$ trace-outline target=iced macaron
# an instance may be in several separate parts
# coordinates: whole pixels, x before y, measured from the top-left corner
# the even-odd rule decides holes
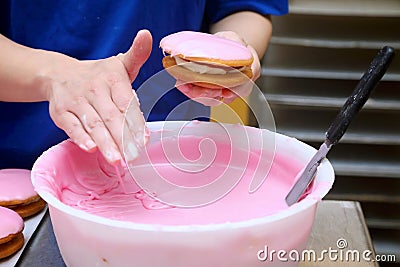
[[[21,217],[26,218],[36,214],[45,208],[46,202],[40,198],[40,197],[35,191],[32,184],[30,176],[31,171],[23,169],[2,169],[0,172],[0,206],[2,206],[13,210],[18,213]]]
[[[165,55],[162,61],[164,68],[175,78],[180,81],[191,83],[208,88],[231,88],[246,83],[253,75],[251,68],[253,61],[253,57],[251,51],[242,43],[214,35],[200,32],[182,31],[166,36],[161,40],[160,45]]]
[[[17,213],[12,210],[8,209],[9,208],[0,207],[0,219],[1,217],[0,224],[0,259],[6,258],[6,257],[10,256],[16,252],[21,249],[24,243],[24,238],[23,234],[24,224],[23,220]]]

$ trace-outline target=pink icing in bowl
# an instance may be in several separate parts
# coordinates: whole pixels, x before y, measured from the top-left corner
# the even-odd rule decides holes
[[[305,247],[313,224],[317,204],[329,191],[334,181],[334,170],[327,159],[319,167],[314,184],[304,199],[290,207],[285,206],[284,199],[295,179],[296,175],[313,155],[315,149],[293,138],[256,128],[207,122],[149,122],[150,135],[149,146],[131,166],[131,173],[126,169],[121,171],[122,177],[118,178],[117,171],[106,163],[99,153],[85,153],[69,140],[63,142],[51,148],[38,158],[32,170],[32,180],[35,188],[41,197],[48,202],[53,227],[60,251],[67,266],[139,266],[143,267],[216,266],[282,266],[282,262],[260,262],[256,253],[264,248],[302,251]],[[208,203],[200,205],[197,198],[184,197],[183,203],[179,197],[188,192],[176,190],[176,195],[164,190],[154,191],[151,183],[160,175],[170,182],[188,187],[198,187],[210,185],[221,177],[221,173],[228,173],[231,179],[241,178],[226,194],[210,197]],[[137,183],[148,191],[155,193],[157,201],[144,193]],[[285,262],[285,266],[297,266],[298,262]],[[181,153],[175,153],[174,144],[178,146]],[[211,187],[204,192],[212,192],[216,188]],[[196,191],[189,191],[189,195],[195,195]],[[208,158],[215,151],[214,157]]]

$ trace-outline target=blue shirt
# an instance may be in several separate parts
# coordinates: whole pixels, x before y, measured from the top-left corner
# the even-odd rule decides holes
[[[209,24],[214,23],[226,16],[237,11],[248,10],[264,14],[278,15],[287,13],[288,4],[286,0],[250,0],[246,1],[224,0],[121,0],[117,1],[99,0],[84,1],[80,0],[59,1],[37,0],[2,0],[0,4],[0,32],[16,42],[30,47],[57,51],[79,59],[98,59],[112,56],[125,51],[129,48],[137,32],[141,29],[149,29],[153,36],[153,49],[149,60],[145,63],[132,87],[138,90],[138,95],[147,121],[158,120],[186,120],[209,116],[209,108],[189,99],[173,87],[174,80],[148,83],[146,90],[141,90],[141,85],[153,75],[163,69],[161,64],[162,52],[158,46],[161,38],[171,33],[184,30],[207,31]],[[0,168],[31,168],[35,160],[43,151],[67,138],[66,134],[55,126],[50,117],[47,102],[27,103],[12,103],[0,102]]]

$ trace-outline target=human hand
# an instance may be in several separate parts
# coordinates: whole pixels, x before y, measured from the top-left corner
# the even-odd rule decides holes
[[[91,152],[99,149],[109,163],[116,163],[123,160],[123,145],[122,140],[123,136],[124,122],[128,124],[128,134],[132,136],[124,139],[132,143],[127,145],[130,160],[136,158],[140,149],[147,142],[148,136],[144,118],[139,106],[139,102],[131,84],[136,77],[140,69],[151,53],[152,41],[151,35],[147,30],[139,31],[131,47],[126,53],[103,59],[97,60],[81,61],[56,53],[51,53],[49,68],[45,71],[44,76],[49,77],[50,81],[46,87],[46,94],[49,102],[50,116],[58,127],[64,130],[71,139],[84,150]],[[129,113],[124,117],[129,106]]]
[[[224,38],[233,40],[241,43],[247,46],[247,47],[251,52],[253,56],[253,62],[251,66],[252,71],[253,75],[252,79],[244,84],[231,88],[226,88],[222,87],[218,89],[214,88],[213,89],[209,88],[202,87],[191,83],[187,83],[178,80],[176,83],[176,87],[184,94],[190,98],[207,106],[215,106],[221,104],[222,102],[228,104],[235,100],[238,97],[245,97],[249,95],[253,87],[253,82],[260,77],[260,61],[257,53],[253,47],[249,45],[236,33],[232,31],[221,31],[214,34]]]

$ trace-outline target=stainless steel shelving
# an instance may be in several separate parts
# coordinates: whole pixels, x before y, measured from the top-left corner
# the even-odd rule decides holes
[[[371,60],[383,45],[389,45],[397,49],[397,55],[388,71],[363,109],[350,126],[343,138],[328,156],[335,168],[336,180],[334,187],[328,195],[328,199],[355,200],[360,201],[363,208],[376,251],[380,254],[395,254],[400,262],[400,0],[353,0],[349,1],[343,0],[324,1],[316,0],[291,0],[290,5],[290,14],[282,17],[273,17],[274,31],[266,56],[263,60],[262,76],[258,82],[273,112],[278,132],[295,137],[316,147],[323,141],[325,132],[348,96],[352,91]],[[261,99],[252,99],[256,103]]]

